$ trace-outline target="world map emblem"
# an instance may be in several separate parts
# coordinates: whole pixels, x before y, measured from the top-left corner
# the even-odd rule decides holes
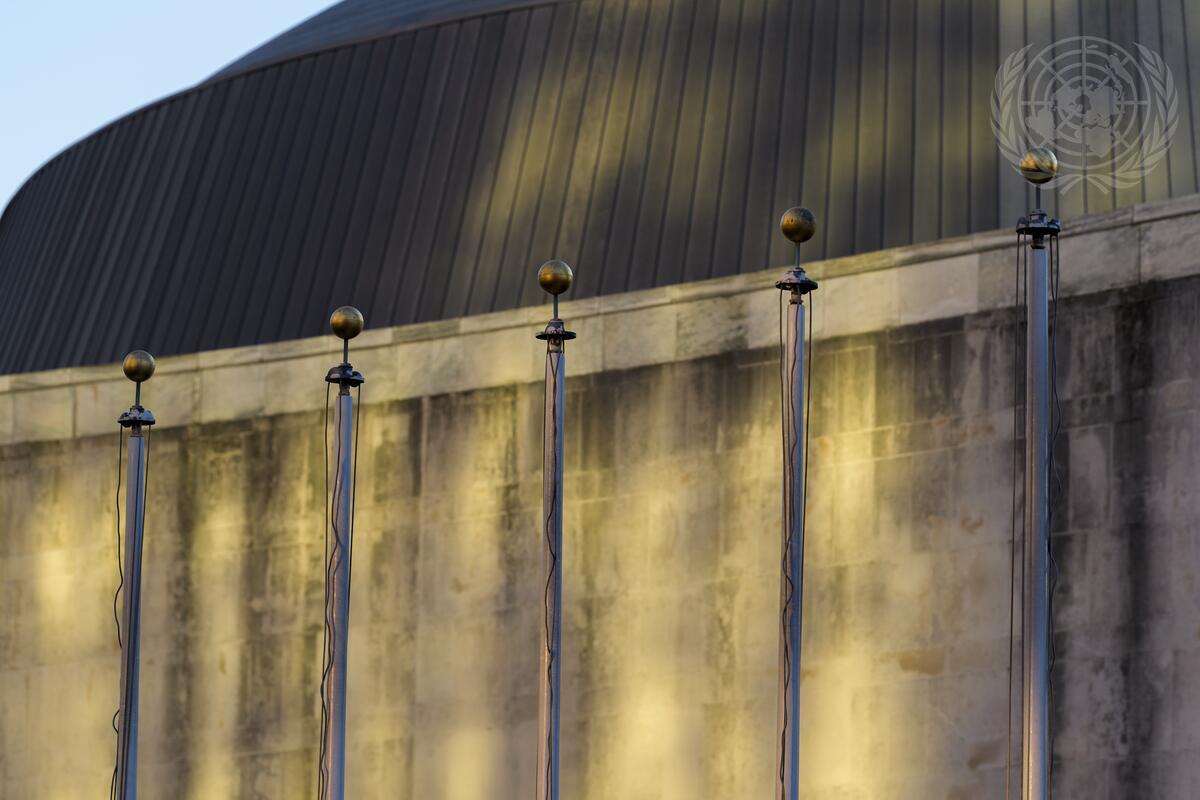
[[[997,71],[992,98],[992,128],[1001,153],[1016,168],[1024,152],[1031,147],[1049,147],[1058,157],[1059,173],[1053,185],[1063,192],[1083,183],[1105,191],[1137,185],[1165,157],[1178,124],[1178,95],[1171,71],[1159,53],[1134,42],[1137,55],[1108,40],[1090,35],[1061,39],[1032,54],[1032,44],[1010,54]]]

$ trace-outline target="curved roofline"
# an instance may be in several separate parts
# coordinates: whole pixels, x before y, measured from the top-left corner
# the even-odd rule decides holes
[[[484,10],[472,9],[407,23],[396,24],[369,34],[351,36],[298,50],[239,69],[230,69],[256,51],[251,51],[227,65],[196,86],[201,87],[214,84],[262,69],[346,46],[358,45],[401,34],[509,12],[569,3],[578,0],[497,0],[494,6]],[[328,9],[318,13],[263,45],[264,46],[326,13]]]
[[[145,104],[107,122],[72,141],[46,160],[25,178],[0,211],[0,220],[4,217],[8,209],[34,179],[80,144],[125,122],[150,112],[164,105],[223,83],[275,68],[288,63],[397,35],[509,12],[565,4],[575,0],[509,0],[502,5],[480,12],[468,12],[413,24],[396,26],[372,35],[337,41],[321,47],[312,48],[249,67],[243,70],[227,74],[220,72],[198,83]]]

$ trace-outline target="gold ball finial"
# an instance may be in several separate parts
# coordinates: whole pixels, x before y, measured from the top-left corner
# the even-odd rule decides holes
[[[815,232],[815,217],[809,209],[801,207],[794,207],[787,210],[783,215],[780,221],[780,227],[784,236],[797,244],[807,241],[812,238]]]
[[[1019,163],[1019,169],[1027,181],[1036,185],[1047,183],[1055,178],[1058,170],[1058,163],[1055,155],[1049,148],[1037,147],[1029,150],[1023,155]]]
[[[334,334],[345,341],[354,338],[362,332],[365,322],[363,314],[355,307],[347,305],[335,310],[330,318],[330,326]]]
[[[134,350],[126,355],[123,362],[123,372],[128,379],[139,384],[145,382],[154,374],[156,367],[155,359],[149,352],[142,350]]]
[[[555,296],[563,294],[571,287],[573,280],[573,271],[567,263],[558,259],[553,259],[542,264],[538,272],[538,282],[542,289],[548,293]]]

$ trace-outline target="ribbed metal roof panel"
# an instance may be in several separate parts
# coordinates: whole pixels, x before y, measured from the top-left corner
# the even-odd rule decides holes
[[[720,276],[786,263],[790,256],[774,225],[782,209],[801,201],[817,213],[820,233],[806,249],[807,258],[832,257],[1012,225],[1030,200],[1021,181],[998,155],[990,129],[990,94],[1000,59],[1024,45],[1082,33],[1147,44],[1164,55],[1179,88],[1179,127],[1166,158],[1139,186],[1115,191],[1078,190],[1054,199],[1063,218],[1197,192],[1200,135],[1200,14],[1185,13],[1184,0],[892,0],[882,5],[861,0],[582,0],[575,2],[458,6],[452,20],[388,33],[400,13],[415,26],[433,3],[343,3],[310,22],[303,43],[287,51],[278,40],[260,60],[126,117],[60,154],[29,179],[0,218],[0,301],[11,323],[0,347],[0,374],[113,361],[135,345],[165,355],[321,334],[330,308],[354,302],[375,327],[499,310],[543,301],[531,275],[540,260],[560,256],[577,267],[575,298]]]

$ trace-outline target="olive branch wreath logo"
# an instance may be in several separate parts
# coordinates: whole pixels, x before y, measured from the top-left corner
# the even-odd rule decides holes
[[[1169,145],[1178,125],[1178,95],[1172,73],[1165,61],[1158,53],[1138,43],[1133,43],[1141,58],[1135,59],[1119,46],[1093,37],[1075,37],[1057,41],[1044,48],[1034,60],[1027,62],[1026,57],[1034,45],[1030,44],[1010,54],[1002,63],[997,72],[991,100],[992,128],[999,150],[1016,171],[1023,153],[1031,146],[1046,146],[1056,150],[1059,162],[1059,176],[1052,184],[1064,192],[1085,181],[1105,192],[1138,184],[1167,154]],[[1150,97],[1140,97],[1146,108],[1135,144],[1126,143],[1100,170],[1087,170],[1087,152],[1074,153],[1055,146],[1057,142],[1030,128],[1021,108],[1022,91],[1029,85],[1033,66],[1040,61],[1044,71],[1050,68],[1043,54],[1075,44],[1083,51],[1086,39],[1103,42],[1113,51],[1124,54],[1133,65]],[[1062,80],[1052,73],[1052,84],[1062,85]]]

